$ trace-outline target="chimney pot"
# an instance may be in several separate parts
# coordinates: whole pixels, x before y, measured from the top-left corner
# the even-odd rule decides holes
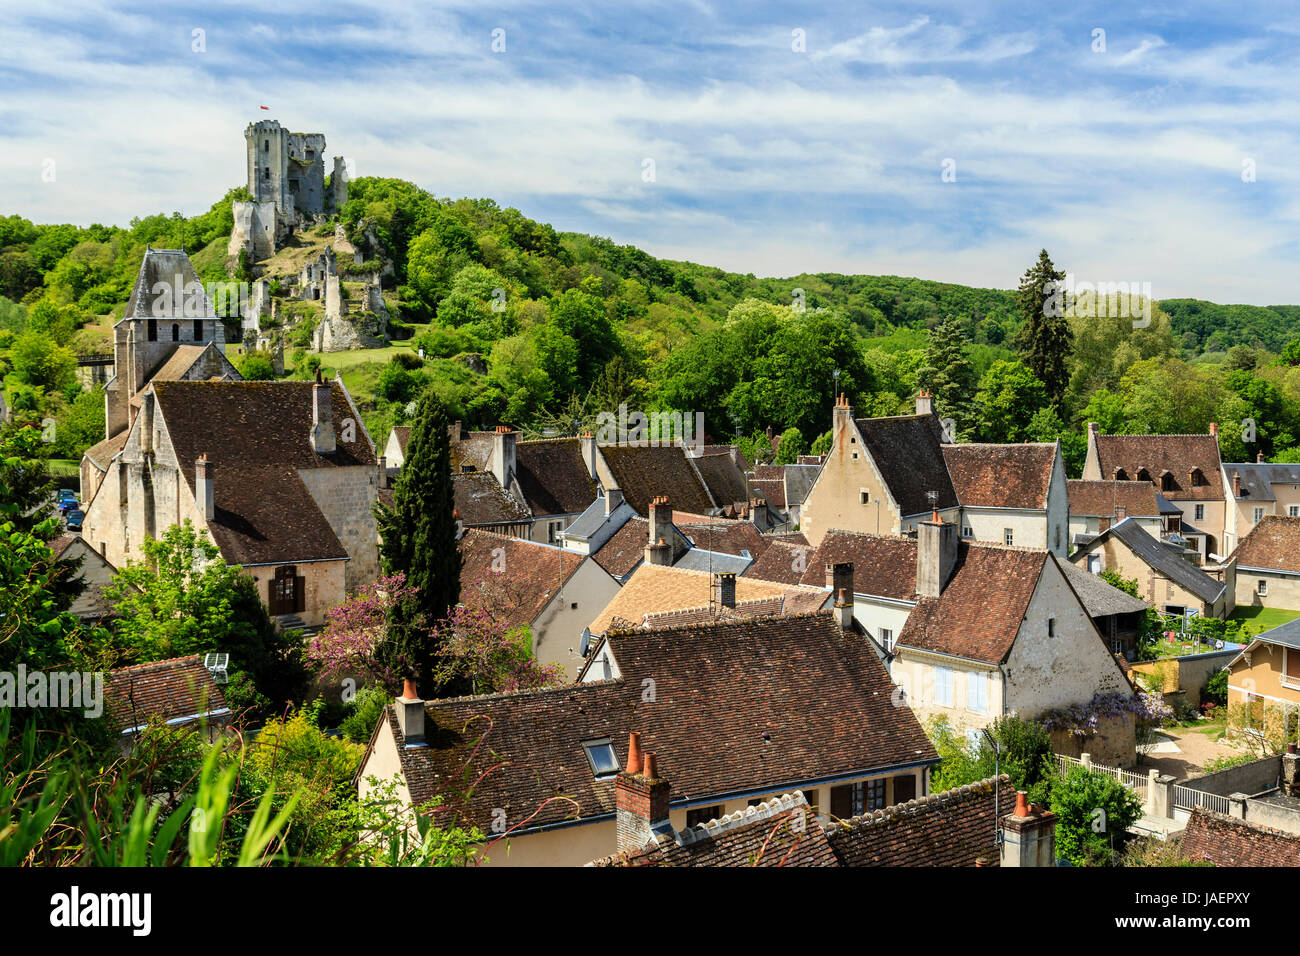
[[[641,775],[650,781],[658,778],[657,772],[656,753],[653,751],[645,751],[643,757],[643,765]]]
[[[399,727],[406,746],[422,746],[425,742],[425,720],[424,701],[418,698],[414,680],[407,677],[404,681],[403,695],[394,702]]]
[[[1209,434],[1217,437],[1218,433],[1218,423],[1214,422],[1209,423]]]
[[[643,759],[640,741],[640,732],[631,732],[629,736],[628,754],[626,772],[632,774],[637,774],[641,772],[643,763]]]
[[[413,678],[404,678],[403,693],[404,698],[412,700],[418,699],[415,682]]]
[[[1017,791],[1016,796],[1015,815],[1022,818],[1030,816],[1030,811],[1026,791]]]

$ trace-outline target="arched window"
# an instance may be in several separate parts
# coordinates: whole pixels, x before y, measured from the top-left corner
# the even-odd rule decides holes
[[[180,329],[179,324],[172,324],[172,341],[177,343],[180,339]]]

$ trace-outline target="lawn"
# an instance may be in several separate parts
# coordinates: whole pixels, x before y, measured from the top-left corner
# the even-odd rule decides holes
[[[1252,636],[1273,628],[1292,620],[1300,617],[1300,611],[1285,609],[1254,606],[1250,607],[1237,607],[1230,619],[1242,622],[1244,632]]]

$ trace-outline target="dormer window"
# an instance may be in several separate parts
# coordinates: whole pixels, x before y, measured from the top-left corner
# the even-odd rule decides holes
[[[1193,468],[1189,474],[1189,479],[1192,487],[1201,487],[1207,484],[1206,480],[1202,471],[1198,468]]]
[[[1116,468],[1114,475],[1114,479],[1117,481],[1126,481],[1130,480],[1126,471],[1122,468]]]
[[[611,777],[619,773],[620,767],[612,746],[612,741],[608,738],[583,742],[582,746],[594,776],[598,779]]]
[[[1167,491],[1175,490],[1176,487],[1172,473],[1166,470],[1167,471],[1162,472],[1160,484],[1162,490]]]

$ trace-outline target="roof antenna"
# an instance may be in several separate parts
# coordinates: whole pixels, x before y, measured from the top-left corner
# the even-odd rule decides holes
[[[995,811],[994,816],[995,846],[999,847],[1003,846],[1004,836],[1000,824],[1000,817],[998,808],[1000,787],[1000,748],[997,742],[986,726],[981,729],[981,733],[992,749],[995,755],[994,802]]]

